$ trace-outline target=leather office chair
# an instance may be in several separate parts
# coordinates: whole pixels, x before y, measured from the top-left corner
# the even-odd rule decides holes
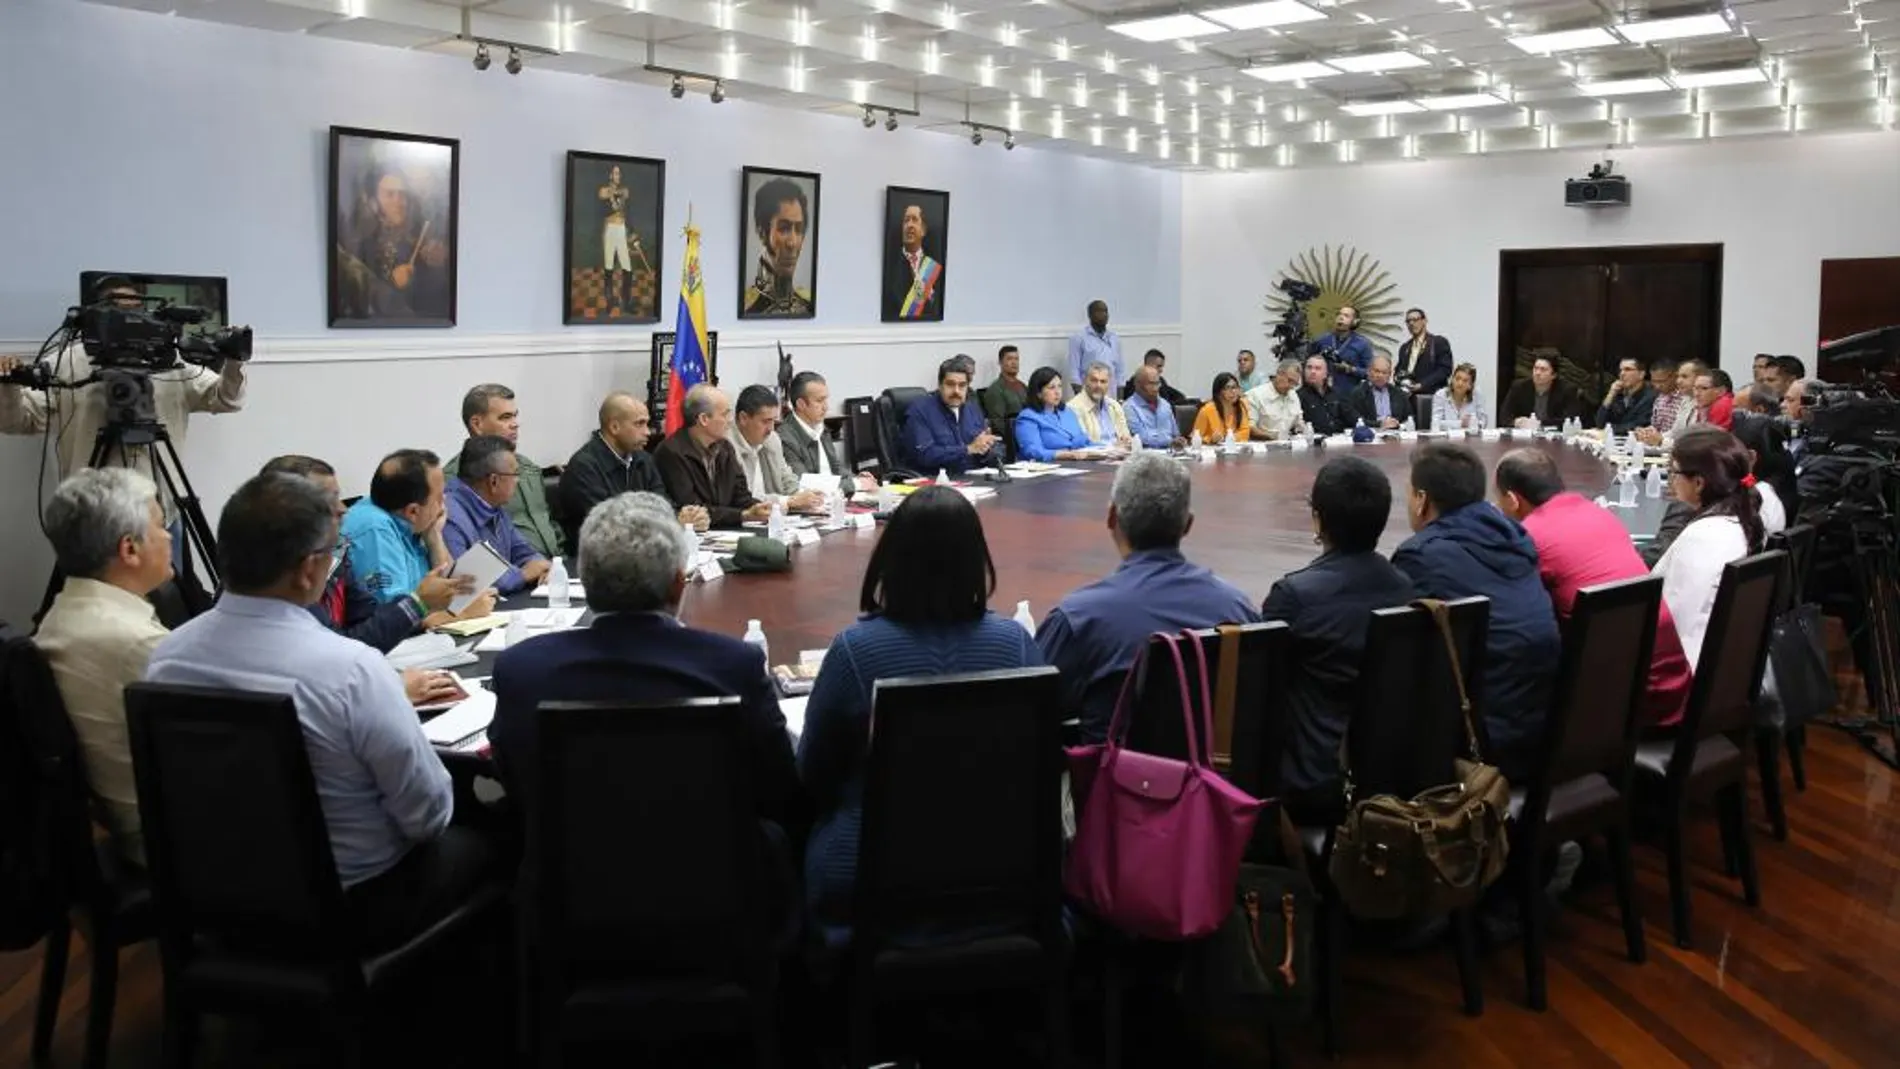
[[[1691,947],[1690,910],[1685,834],[1689,802],[1712,797],[1716,802],[1727,874],[1740,877],[1747,905],[1759,906],[1760,891],[1746,801],[1747,755],[1778,590],[1786,558],[1784,551],[1770,551],[1729,563],[1724,569],[1696,667],[1689,701],[1674,738],[1639,743],[1634,763],[1639,787],[1660,798],[1675,937],[1680,948]]]
[[[882,457],[879,449],[878,418],[875,399],[871,397],[852,397],[843,402],[843,419],[842,440],[847,463],[854,471],[883,470]]]
[[[1173,404],[1173,408],[1178,434],[1183,437],[1191,438],[1201,405],[1196,403],[1184,402]]]
[[[1787,696],[1800,685],[1784,687],[1780,725],[1769,722],[1758,723],[1756,734],[1757,758],[1764,803],[1776,840],[1786,840],[1788,828],[1780,782],[1780,755],[1785,747],[1796,791],[1805,791],[1805,728],[1809,716],[1825,714],[1837,698],[1828,672],[1820,671],[1807,680],[1817,708],[1792,708]],[[1805,595],[1817,541],[1817,528],[1807,524],[1795,524],[1766,538],[1764,548],[1785,550],[1789,555],[1775,614],[1777,635],[1785,629],[1794,632],[1786,637],[1799,657],[1801,644],[1820,634],[1823,623],[1820,606],[1809,603]],[[1796,667],[1783,663],[1784,670]],[[1771,661],[1777,657],[1771,647]]]
[[[1060,794],[1064,761],[1060,738],[1059,672],[1043,668],[878,681],[864,780],[862,818],[845,982],[849,1024],[849,1065],[854,1069],[872,1066],[876,1010],[885,1001],[928,999],[945,992],[1023,990],[1041,996],[1051,1065],[1063,1068],[1069,1061],[1067,998],[1069,939],[1062,921],[1062,834]],[[920,944],[906,934],[923,929],[982,932],[961,941]]]
[[[903,424],[910,406],[930,393],[920,387],[888,387],[880,395],[876,403],[877,419],[877,445],[885,480],[918,477],[919,473],[907,469],[901,461],[902,453],[900,446]]]
[[[89,947],[91,977],[87,1015],[84,1066],[94,1069],[107,1065],[115,1007],[119,950],[157,934],[150,884],[138,870],[120,860],[112,844],[95,841],[82,751],[46,659],[29,638],[14,635],[6,640],[0,663],[7,686],[6,698],[36,774],[38,837],[45,856],[38,860],[39,876],[47,881],[47,901],[57,909],[49,916],[31,1050],[35,1065],[49,1058],[65,978],[72,927],[75,920]]]
[[[1434,409],[1434,394],[1423,393],[1415,396],[1415,407],[1416,411],[1415,428],[1420,431],[1428,431],[1433,429],[1432,425]]]
[[[1559,844],[1600,832],[1606,839],[1630,961],[1640,963],[1647,958],[1641,919],[1634,900],[1629,798],[1640,711],[1646,694],[1662,594],[1661,577],[1643,576],[1580,590],[1563,633],[1563,646],[1541,748],[1529,779],[1512,789],[1512,862],[1519,880],[1519,905],[1523,926],[1527,1005],[1538,1011],[1547,1008],[1545,938],[1549,921],[1542,858]]]
[[[652,1035],[706,1030],[751,1035],[758,1066],[777,1065],[777,949],[789,903],[771,899],[767,850],[747,777],[747,745],[736,696],[643,705],[616,703],[542,703],[535,715],[538,769],[528,805],[528,860],[523,879],[526,964],[539,1066],[557,1066],[567,1042],[610,1040],[618,1044]],[[647,755],[634,770],[625,765],[628,754]]]
[[[380,996],[452,939],[489,929],[506,893],[499,885],[482,885],[462,904],[398,946],[373,951],[362,946],[338,876],[302,730],[290,696],[138,682],[126,688],[126,709],[145,844],[157,910],[164,989],[165,1064],[191,1065],[200,1013],[292,1009],[317,1015],[323,1023],[327,1065],[358,1066],[364,1057],[366,1018]]]

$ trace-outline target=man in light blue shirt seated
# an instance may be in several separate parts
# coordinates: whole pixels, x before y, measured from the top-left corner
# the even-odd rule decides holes
[[[325,629],[308,611],[327,585],[338,533],[331,497],[316,483],[293,474],[259,474],[240,487],[224,508],[216,536],[225,591],[212,610],[188,622],[157,645],[144,676],[149,682],[222,688],[291,697],[302,732],[335,865],[352,916],[361,924],[366,951],[385,948],[405,940],[459,905],[486,875],[490,856],[486,842],[467,829],[448,830],[454,804],[449,775],[426,739],[396,671],[373,648]]]
[[[1184,558],[1179,545],[1192,526],[1189,473],[1182,464],[1158,453],[1137,452],[1116,472],[1107,522],[1122,560],[1115,573],[1070,593],[1045,617],[1034,636],[1048,663],[1061,669],[1065,711],[1080,715],[1082,737],[1089,742],[1105,738],[1124,677],[1152,633],[1258,622],[1257,600]]]
[[[453,562],[442,537],[447,516],[444,501],[444,475],[437,455],[427,450],[404,449],[385,456],[371,480],[370,493],[350,507],[342,519],[341,534],[348,543],[350,559],[358,580],[381,602],[390,602],[412,593],[425,575]]]
[[[1110,369],[1110,383],[1122,382],[1122,364],[1119,336],[1108,329],[1109,313],[1107,304],[1099,299],[1091,302],[1087,308],[1088,326],[1069,337],[1067,348],[1069,382],[1080,385],[1084,380],[1089,365],[1098,362],[1105,364]]]
[[[457,461],[458,476],[446,490],[447,517],[442,537],[450,558],[458,558],[476,542],[485,542],[511,566],[494,585],[497,592],[506,597],[538,584],[550,569],[550,561],[535,548],[516,526],[506,507],[514,495],[520,471],[514,443],[494,434],[468,438]]]
[[[915,400],[906,411],[901,432],[901,463],[928,477],[940,470],[955,474],[1003,460],[996,436],[989,430],[987,419],[968,395],[972,366],[967,357],[957,356],[945,360],[939,365],[937,393]]]
[[[1131,435],[1146,449],[1182,448],[1187,441],[1180,433],[1173,407],[1160,396],[1160,370],[1152,365],[1145,365],[1136,372],[1134,379],[1135,391],[1123,404],[1126,421]]]

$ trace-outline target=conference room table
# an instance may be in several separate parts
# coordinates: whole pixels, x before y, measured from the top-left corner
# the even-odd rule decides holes
[[[1307,497],[1314,475],[1327,460],[1347,453],[1370,461],[1387,473],[1393,488],[1392,508],[1379,549],[1388,554],[1412,534],[1407,517],[1410,457],[1416,443],[1389,438],[1367,444],[1335,444],[1300,450],[1275,445],[1262,451],[1183,461],[1193,476],[1193,524],[1182,551],[1261,602],[1277,578],[1310,562],[1318,554]],[[1119,558],[1105,521],[1116,463],[1064,462],[1078,475],[1049,475],[997,484],[975,475],[958,481],[996,489],[976,505],[998,576],[991,608],[1006,617],[1025,599],[1037,621],[1066,594],[1113,571]],[[740,637],[750,619],[760,620],[775,664],[796,663],[802,651],[823,651],[834,635],[857,619],[865,569],[881,531],[875,528],[826,532],[816,544],[793,549],[790,572],[734,575],[689,584],[679,614],[687,625]],[[1611,464],[1582,447],[1550,437],[1489,439],[1465,439],[1491,472],[1504,452],[1526,445],[1553,453],[1569,488],[1590,497],[1613,496]],[[1639,494],[1636,507],[1612,509],[1636,537],[1654,533],[1667,502]],[[548,601],[523,594],[508,600],[501,609],[545,608]],[[460,671],[470,678],[489,674],[495,655],[486,654]]]

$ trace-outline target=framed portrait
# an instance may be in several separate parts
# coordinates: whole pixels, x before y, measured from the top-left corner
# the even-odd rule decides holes
[[[893,186],[887,188],[884,231],[883,278],[880,307],[882,322],[940,322],[944,319],[948,192]]]
[[[645,324],[659,321],[659,287],[662,262],[665,163],[661,160],[572,151],[567,154],[564,270],[563,275],[563,319],[566,324]]]
[[[742,173],[739,319],[810,319],[816,315],[820,182],[819,174],[747,166]]]
[[[328,321],[332,328],[383,327],[451,327],[456,321],[459,170],[459,140],[339,127],[331,127],[329,184]]]

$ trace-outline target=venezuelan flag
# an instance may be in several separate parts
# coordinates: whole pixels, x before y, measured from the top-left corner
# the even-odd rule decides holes
[[[676,323],[676,336],[662,431],[669,436],[683,428],[683,403],[688,390],[708,379],[705,300],[699,253],[701,231],[689,224],[685,230],[686,248]]]

